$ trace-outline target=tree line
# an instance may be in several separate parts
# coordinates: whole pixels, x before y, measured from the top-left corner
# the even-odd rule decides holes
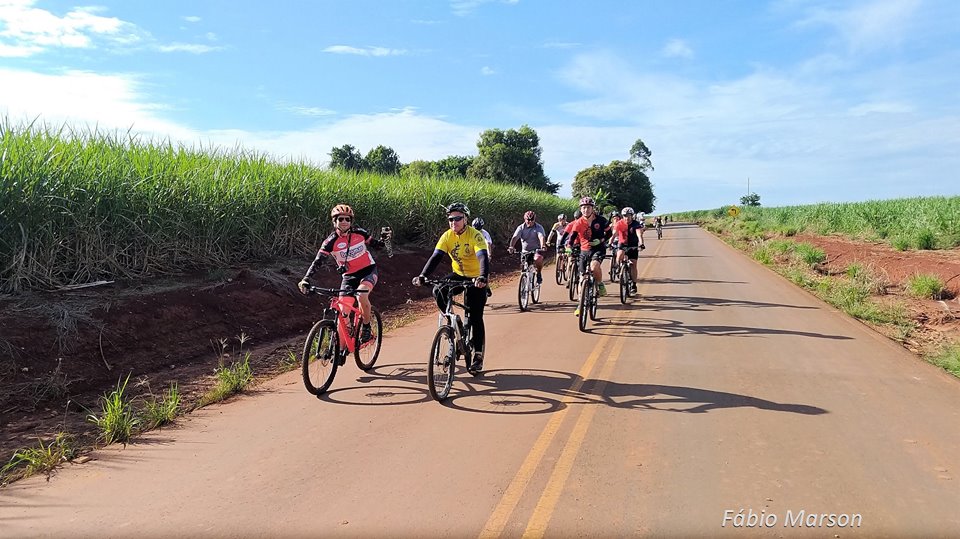
[[[478,154],[474,156],[451,155],[435,161],[417,160],[404,164],[392,148],[380,145],[372,149],[364,156],[354,146],[347,144],[332,149],[330,167],[354,171],[369,171],[386,175],[408,175],[444,178],[463,178],[476,181],[490,181],[519,185],[555,194],[561,185],[552,181],[544,172],[539,137],[534,129],[524,125],[518,129],[488,129],[481,134],[477,144]],[[640,138],[630,148],[628,160],[615,160],[607,165],[593,165],[578,172],[573,181],[572,194],[576,197],[601,195],[600,206],[611,205],[617,208],[631,206],[638,212],[653,212],[656,198],[647,171],[654,171],[651,159],[652,152]]]

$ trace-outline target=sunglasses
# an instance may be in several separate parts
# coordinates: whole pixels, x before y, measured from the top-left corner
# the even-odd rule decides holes
[[[447,218],[449,222],[458,222],[464,219],[464,216],[451,216]]]
[[[336,219],[337,222],[352,222],[352,218],[350,217],[348,217],[338,216]]]
[[[533,219],[525,219],[525,221],[529,222],[533,222],[535,220]]]

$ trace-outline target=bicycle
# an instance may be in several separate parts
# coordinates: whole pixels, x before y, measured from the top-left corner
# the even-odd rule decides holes
[[[661,239],[662,239],[662,224],[658,223],[656,226],[656,233],[657,231],[658,240]]]
[[[633,262],[629,257],[624,256],[623,261],[618,265],[619,269],[620,303],[625,305],[627,298],[634,296],[633,287],[635,283],[630,272]],[[639,247],[629,247],[624,251],[627,253],[637,251]]]
[[[586,332],[588,316],[590,320],[597,321],[598,296],[597,283],[593,276],[593,272],[588,269],[582,277],[580,287],[580,292],[578,324],[581,332]]]
[[[458,357],[462,357],[468,372],[474,376],[480,376],[480,371],[471,371],[473,355],[472,332],[469,315],[465,305],[457,302],[453,299],[454,294],[447,292],[447,303],[443,312],[438,315],[438,328],[432,343],[428,365],[428,386],[431,396],[438,401],[446,400],[452,386]],[[473,286],[472,282],[449,279],[441,279],[437,280],[425,279],[424,284],[433,285],[435,296],[438,289],[461,287],[467,288]],[[461,307],[465,312],[463,319],[454,311],[454,307]]]
[[[619,278],[619,266],[616,261],[614,256],[611,261],[611,266],[609,272],[610,282],[613,283],[617,282]],[[616,253],[618,247],[616,247],[611,244],[613,253]]]
[[[359,303],[359,294],[369,292],[368,290],[356,289],[324,288],[310,285],[308,292],[331,297],[329,305],[324,311],[321,320],[314,324],[307,336],[302,355],[302,375],[305,387],[310,393],[318,396],[327,390],[331,384],[339,367],[344,365],[348,354],[353,354],[357,366],[364,371],[370,370],[376,364],[382,345],[382,322],[379,312],[375,309],[371,310],[371,319],[372,339],[361,343],[361,331]]]
[[[569,274],[567,282],[568,293],[570,301],[577,301],[579,290],[580,273],[579,262],[579,251],[574,251],[569,257],[568,268],[569,266]]]
[[[555,280],[558,285],[562,285],[566,279],[567,270],[567,266],[569,262],[569,258],[565,252],[561,249],[557,251],[557,255],[555,269]]]
[[[528,310],[530,300],[532,299],[534,304],[539,303],[540,296],[541,284],[537,282],[536,266],[531,261],[532,255],[537,251],[522,251],[520,255],[522,267],[520,279],[518,285],[518,301],[521,312]]]

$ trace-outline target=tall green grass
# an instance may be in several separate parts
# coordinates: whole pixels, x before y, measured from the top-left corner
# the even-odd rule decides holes
[[[819,234],[840,233],[857,239],[884,240],[901,249],[922,249],[949,248],[960,246],[960,196],[948,197],[924,197],[850,203],[824,203],[808,205],[777,207],[741,207],[742,212],[738,220],[755,222],[764,230],[781,232],[785,235],[792,235],[798,231]],[[694,221],[727,220],[726,207],[714,210],[704,210],[672,214],[672,219]]]
[[[262,153],[238,149],[206,148],[194,149],[163,142],[147,141],[124,133],[77,132],[40,125],[12,125],[6,120],[0,123],[0,291],[13,292],[112,278],[139,278],[161,273],[214,267],[281,256],[312,256],[319,242],[330,232],[329,209],[337,203],[349,203],[356,209],[359,225],[374,230],[391,225],[398,243],[432,244],[447,225],[439,206],[456,201],[466,202],[475,215],[483,216],[493,234],[503,237],[521,222],[522,213],[530,208],[547,220],[561,212],[572,213],[576,203],[534,190],[496,183],[374,175],[325,170],[306,162],[279,162]]]

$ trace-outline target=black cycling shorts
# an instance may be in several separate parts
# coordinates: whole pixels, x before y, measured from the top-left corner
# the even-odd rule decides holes
[[[619,247],[619,251],[626,251],[626,257],[630,260],[637,260],[639,255],[639,246],[623,246]]]
[[[579,260],[581,276],[589,270],[590,261],[595,260],[602,263],[605,257],[606,251],[605,246],[601,245],[597,247],[593,247],[588,251],[582,251]]]

